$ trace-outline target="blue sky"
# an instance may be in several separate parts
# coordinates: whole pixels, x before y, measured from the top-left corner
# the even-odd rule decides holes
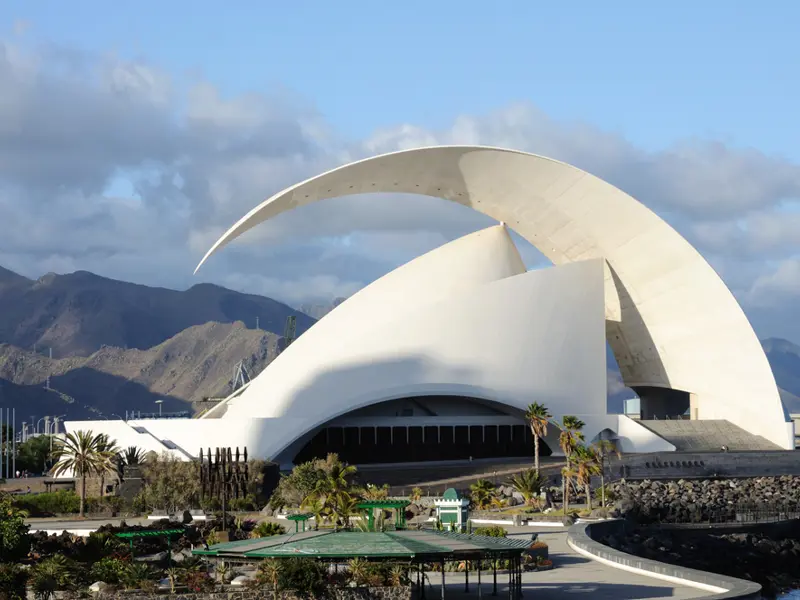
[[[142,1],[134,2],[1,0],[0,9],[0,214],[0,265],[30,276],[81,269],[145,284],[184,288],[198,282],[193,267],[220,233],[263,198],[288,185],[352,159],[411,146],[438,143],[476,143],[514,147],[570,162],[614,183],[655,210],[701,251],[737,296],[760,334],[800,340],[800,124],[797,109],[800,86],[800,43],[796,42],[800,3],[723,1],[499,2],[273,2]],[[336,201],[261,226],[251,239],[231,246],[201,273],[205,280],[297,304],[348,295],[403,262],[490,222],[438,200],[361,199]],[[521,247],[529,266],[541,264],[538,252]]]
[[[795,112],[800,82],[800,45],[796,40],[800,3],[788,1],[746,2],[738,0],[673,1],[666,3],[622,1],[537,2],[409,1],[398,3],[351,1],[262,2],[246,0],[228,3],[144,0],[127,4],[88,0],[66,4],[55,1],[5,0],[0,8],[0,25],[8,32],[20,20],[30,23],[27,39],[151,60],[188,78],[200,73],[229,95],[284,86],[315,106],[344,135],[362,137],[377,128],[403,121],[435,128],[445,126],[454,114],[484,112],[513,101],[530,100],[554,118],[585,121],[620,134],[646,148],[661,148],[676,140],[694,136],[711,137],[797,159],[800,122]]]

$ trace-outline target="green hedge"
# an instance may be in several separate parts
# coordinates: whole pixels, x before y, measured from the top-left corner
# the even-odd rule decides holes
[[[59,491],[34,494],[16,495],[12,497],[13,504],[20,509],[26,511],[30,517],[44,517],[62,514],[77,514],[80,510],[80,497],[76,492],[69,490],[57,490]],[[87,513],[107,512],[113,511],[120,512],[126,507],[124,499],[114,496],[107,496],[102,498],[87,498],[85,508]]]

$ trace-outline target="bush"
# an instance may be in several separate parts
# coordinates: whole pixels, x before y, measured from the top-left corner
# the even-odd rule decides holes
[[[41,561],[31,569],[30,576],[30,585],[35,597],[39,600],[50,600],[57,591],[64,591],[72,588],[72,563],[63,556],[57,555]]]
[[[283,561],[282,567],[279,576],[279,588],[283,590],[293,590],[300,596],[304,598],[324,598],[327,590],[327,568],[316,560],[311,558],[290,558]]]
[[[104,582],[111,585],[120,585],[128,579],[130,574],[130,563],[122,559],[110,557],[104,557],[92,565],[91,570],[91,577],[95,580]]]
[[[256,538],[270,537],[271,536],[285,534],[286,530],[284,527],[276,523],[266,521],[262,521],[252,530],[251,537]]]
[[[5,561],[14,561],[25,557],[30,549],[30,537],[28,533],[29,528],[25,523],[25,514],[13,504],[9,496],[0,495],[0,557]]]
[[[54,516],[60,514],[75,514],[79,512],[80,508],[80,496],[73,491],[69,490],[60,490],[53,492],[49,492],[37,494],[31,494],[15,496],[13,502],[19,508],[26,511],[32,517],[45,517]]]
[[[0,600],[25,600],[26,594],[26,586],[28,577],[28,573],[17,564],[9,563],[2,563],[0,566]]]
[[[503,538],[507,537],[507,531],[502,527],[498,525],[483,527],[476,528],[473,533],[477,535],[481,535],[490,537],[494,537]]]

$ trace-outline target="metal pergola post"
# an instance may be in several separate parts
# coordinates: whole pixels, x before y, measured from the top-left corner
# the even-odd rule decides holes
[[[492,562],[493,568],[493,589],[492,596],[497,596],[498,592],[497,591],[497,559],[493,558]]]
[[[445,563],[443,560],[441,563],[441,570],[442,574],[441,581],[441,596],[442,600],[444,600],[445,596]]]
[[[465,561],[465,592],[468,593],[469,591],[469,560]]]
[[[478,596],[478,598],[482,598],[481,574],[482,562],[482,561],[479,561],[478,565],[477,574]]]

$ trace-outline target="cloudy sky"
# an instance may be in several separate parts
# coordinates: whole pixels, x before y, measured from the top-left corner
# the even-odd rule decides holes
[[[800,16],[800,4],[775,0],[748,7],[739,1],[675,1],[660,9],[620,0],[596,8],[591,0],[555,3],[509,2],[494,3],[406,1],[393,8],[367,1],[282,3],[240,1],[222,10],[217,3],[182,1],[113,4],[91,0],[65,4],[3,0],[0,13],[0,264],[30,277],[81,269],[136,282],[182,289],[204,280],[298,304],[347,295],[398,265],[453,238],[491,224],[487,218],[431,198],[379,196],[335,200],[279,217],[221,252],[194,278],[192,269],[218,235],[261,200],[289,184],[348,161],[391,150],[429,144],[468,143],[507,146],[563,159],[610,181],[654,209],[697,246],[735,292],[760,334],[800,340],[800,123],[796,107],[800,83],[800,50],[792,30]],[[530,267],[546,264],[533,248],[520,244]]]

